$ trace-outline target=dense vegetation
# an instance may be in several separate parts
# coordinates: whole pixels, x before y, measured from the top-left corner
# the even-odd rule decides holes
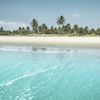
[[[69,24],[71,23],[67,23],[67,25],[64,17],[65,16],[61,16],[57,18],[57,21],[58,27],[53,27],[52,25],[49,29],[48,26],[44,23],[40,25],[39,24],[37,20],[35,19],[32,20],[31,25],[32,29],[31,31],[30,27],[26,26],[28,27],[19,27],[18,30],[9,31],[5,31],[3,27],[0,28],[0,35],[29,35],[40,34],[38,35],[42,34],[46,34],[51,35],[49,34],[56,35],[60,35],[75,36],[86,36],[84,35],[88,36],[87,35],[91,36],[95,35],[93,36],[99,36],[100,34],[100,28],[94,29],[95,28],[89,29],[88,26],[84,27],[84,28],[77,25],[74,25],[73,27]]]

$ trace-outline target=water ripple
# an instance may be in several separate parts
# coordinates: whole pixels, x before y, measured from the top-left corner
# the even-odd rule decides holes
[[[61,67],[57,66],[56,67],[45,69],[39,70],[34,73],[27,74],[22,76],[18,78],[16,78],[5,83],[1,83],[0,86],[0,87],[13,85],[14,83],[25,78],[31,77],[36,75],[42,73],[49,71],[56,70],[56,69]]]

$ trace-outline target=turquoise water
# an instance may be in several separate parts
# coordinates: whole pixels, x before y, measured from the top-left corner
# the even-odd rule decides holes
[[[100,100],[100,50],[80,49],[54,48],[41,48],[21,47],[10,47],[2,48],[1,46],[0,53],[0,100]]]

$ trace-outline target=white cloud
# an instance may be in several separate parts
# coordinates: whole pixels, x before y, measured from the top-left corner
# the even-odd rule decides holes
[[[27,27],[28,25],[24,23],[11,22],[0,21],[0,27],[2,27],[6,30],[15,30],[19,28],[17,27]]]
[[[80,14],[76,13],[72,14],[72,17],[75,18],[80,18],[82,16]]]

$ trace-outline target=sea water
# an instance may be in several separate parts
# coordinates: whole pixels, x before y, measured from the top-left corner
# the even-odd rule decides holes
[[[39,47],[38,48],[34,47],[30,47],[20,46],[21,47],[15,46],[1,46],[0,49],[0,100],[100,100],[100,50],[96,49],[89,49],[69,48],[59,48],[49,47],[45,48]]]

